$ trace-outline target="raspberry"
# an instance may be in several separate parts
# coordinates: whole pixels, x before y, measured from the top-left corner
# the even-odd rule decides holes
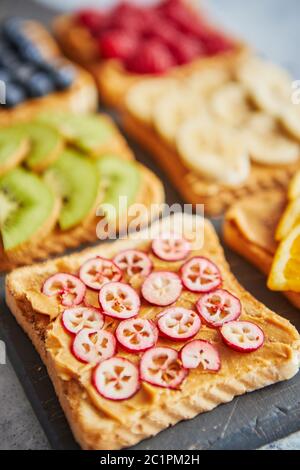
[[[113,31],[108,31],[102,35],[99,41],[100,53],[103,58],[108,59],[113,59],[111,58],[119,59],[125,62],[133,55],[136,49],[137,45],[137,39],[135,35],[131,34],[127,31],[121,30],[115,30]]]
[[[135,5],[131,4],[127,2],[122,2],[111,11],[108,23],[107,25],[109,29],[124,29],[138,33],[139,32],[143,32],[149,21],[149,17],[153,10],[149,8],[141,8]]]
[[[93,9],[85,9],[79,11],[76,16],[77,21],[83,26],[90,30],[92,34],[96,34],[96,33],[100,32],[106,18],[106,15],[103,13]]]
[[[211,31],[202,35],[202,41],[203,47],[207,55],[213,55],[223,53],[233,49],[234,45],[232,41],[221,33],[215,31]]]
[[[185,33],[196,37],[200,34],[203,27],[203,22],[200,18],[199,13],[194,13],[191,8],[187,7],[182,1],[178,0],[170,0],[163,6],[163,12],[165,16],[169,21],[171,20],[177,27],[181,31]]]
[[[178,33],[177,29],[165,20],[157,16],[157,17],[147,29],[144,33],[144,37],[153,39],[153,38],[157,39],[162,42],[169,46],[177,41]]]
[[[141,74],[162,74],[168,70],[175,65],[174,59],[171,53],[165,45],[159,41],[154,39],[149,41],[145,42],[137,49],[136,53],[132,58],[127,64],[128,69],[133,72]]]
[[[179,65],[188,63],[200,56],[203,55],[204,50],[200,42],[191,38],[183,36],[181,37],[177,37],[177,41],[169,46],[176,60]]]

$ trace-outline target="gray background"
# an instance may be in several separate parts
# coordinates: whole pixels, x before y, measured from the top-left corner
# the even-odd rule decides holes
[[[203,2],[212,13],[214,17],[236,34],[245,39],[267,56],[291,70],[296,80],[300,78],[300,58],[299,54],[300,36],[299,20],[300,16],[300,2],[296,0],[211,0]],[[0,365],[0,449],[49,449],[49,444],[35,415],[9,362],[5,365]],[[0,16],[4,16],[8,5],[12,10],[12,3],[15,12],[25,11],[28,17],[30,10],[29,3],[25,0],[0,0]],[[300,449],[300,434],[298,433],[283,440],[270,445],[269,448]],[[42,0],[44,3],[65,5],[71,1]],[[111,3],[103,1],[102,3]]]

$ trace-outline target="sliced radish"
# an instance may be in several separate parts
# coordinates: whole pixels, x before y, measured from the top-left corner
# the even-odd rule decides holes
[[[152,304],[159,306],[167,306],[171,304],[176,301],[179,297],[181,293],[182,289],[182,284],[180,279],[178,275],[172,272],[162,272],[155,272],[149,275],[144,282],[142,286],[142,294],[145,300],[146,300]]]
[[[180,341],[185,340],[191,338],[196,335],[199,330],[201,326],[201,321],[198,314],[191,310],[186,309],[182,307],[173,307],[175,308],[170,308],[162,312],[159,316],[158,320],[157,325],[161,333],[168,338],[176,341]]]
[[[96,368],[93,375],[93,382],[95,387],[99,394],[108,399],[116,401],[132,398],[131,397],[136,394],[140,387],[139,374],[138,368],[130,361],[122,357],[118,357],[116,356],[102,362]]]
[[[222,281],[221,274],[218,268],[214,263],[207,259],[203,257],[194,257],[186,262],[182,267],[181,270],[182,281],[185,288],[193,292],[203,292],[201,293],[209,292],[219,287]]]
[[[48,278],[43,285],[42,289],[42,293],[48,296],[56,296],[63,306],[71,307],[77,305],[81,303],[84,297],[86,290],[84,283],[77,277],[73,275],[66,273],[58,273]]]
[[[138,295],[132,287],[127,284],[119,282],[112,282],[104,285],[101,289],[99,293],[99,302],[104,314],[114,318],[121,319],[128,319],[134,317],[139,313],[140,305],[140,300]]]
[[[121,321],[118,326],[115,333],[118,341],[125,349],[131,352],[142,352],[152,347],[156,344],[158,337],[158,331],[154,323],[149,320],[141,318],[134,318],[127,320]]]
[[[191,249],[190,243],[186,239],[182,238],[179,234],[173,233],[162,233],[160,237],[153,240],[152,245],[152,249],[154,254],[159,258],[166,261],[179,261],[185,259],[188,255]]]
[[[233,321],[223,325],[220,330],[222,338],[228,347],[237,351],[242,352],[252,352],[258,349],[263,345],[264,341],[264,334],[261,328],[255,324],[251,322],[245,321]]]
[[[126,274],[131,277],[135,275],[145,276],[149,275],[153,267],[152,263],[150,259],[144,252],[136,250],[126,250],[119,253],[114,259],[115,264]]]
[[[141,379],[153,385],[173,389],[177,389],[186,377],[188,373],[186,369],[182,367],[179,361],[179,355],[177,351],[171,348],[165,347],[155,347],[145,352],[141,359],[140,366],[140,373]]]
[[[100,290],[103,285],[109,282],[113,282],[118,281],[122,278],[122,272],[114,262],[109,259],[99,257],[95,257],[87,261],[82,265],[80,269],[79,276],[86,286],[92,289],[96,290]]]
[[[210,293],[203,295],[198,301],[196,305],[198,311],[200,315],[203,319],[209,326],[217,328],[231,321],[236,320],[240,317],[242,309],[241,303],[239,299],[227,291],[223,289],[219,289]]]
[[[194,369],[200,366],[205,370],[212,371],[216,372],[220,370],[221,364],[220,356],[218,350],[210,342],[203,340],[193,340],[185,345],[180,352],[180,357],[184,368],[189,369]]]
[[[67,309],[63,312],[62,318],[62,322],[65,329],[69,332],[73,334],[77,334],[81,329],[85,328],[89,328],[99,330],[103,327],[104,323],[104,318],[100,311],[94,308],[86,307],[79,307],[81,306]]]
[[[91,363],[96,364],[102,361],[111,357],[115,354],[116,348],[116,340],[113,334],[105,330],[99,330],[87,328],[84,328],[76,334],[72,346],[72,351],[75,357],[82,362],[87,363]]]

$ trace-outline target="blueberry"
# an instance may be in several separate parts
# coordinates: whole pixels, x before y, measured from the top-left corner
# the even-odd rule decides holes
[[[43,62],[44,60],[42,54],[37,46],[30,41],[26,40],[19,44],[19,52],[22,58],[27,61],[38,64]]]
[[[0,66],[11,69],[15,67],[18,62],[18,56],[15,51],[11,48],[4,46],[5,47],[0,47]]]
[[[10,108],[15,106],[19,104],[26,99],[26,93],[23,87],[15,83],[11,82],[7,83],[6,87],[5,96],[5,106]]]
[[[12,73],[15,80],[16,80],[21,83],[26,85],[26,84],[30,79],[32,75],[36,72],[35,68],[32,65],[24,63],[25,64],[20,64],[19,67],[15,68]]]
[[[10,41],[11,41],[16,44],[20,41],[20,39],[24,36],[23,27],[23,20],[20,18],[14,17],[10,17],[3,22],[2,27],[2,31],[5,37]]]
[[[11,75],[9,71],[7,69],[0,67],[0,79],[1,81],[6,83],[10,81],[11,79]]]
[[[31,97],[38,97],[46,95],[50,93],[54,90],[54,85],[53,81],[49,75],[44,72],[40,71],[36,71],[30,78],[26,84],[27,89]]]
[[[59,90],[62,90],[67,88],[71,86],[73,82],[75,77],[75,72],[76,74],[74,67],[68,64],[64,65],[54,69],[52,74],[54,82],[56,86]]]

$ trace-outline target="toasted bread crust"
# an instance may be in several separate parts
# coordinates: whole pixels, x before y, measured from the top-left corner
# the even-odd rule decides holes
[[[223,226],[223,233],[224,239],[227,245],[258,268],[262,272],[266,275],[268,275],[270,271],[273,259],[273,250],[271,247],[271,251],[267,251],[250,240],[246,238],[244,234],[239,229],[232,216],[232,214],[236,207],[240,203],[236,203],[226,214]],[[293,292],[283,292],[283,293],[295,307],[300,308],[300,294]],[[266,219],[270,217],[274,219],[274,225],[275,227],[281,213],[272,213],[272,205],[268,214],[265,214]],[[252,196],[253,207],[259,207],[259,200],[261,196],[257,195],[258,196]],[[282,194],[282,200],[284,203],[285,197],[283,191]],[[273,235],[271,226],[270,229],[270,235]],[[264,214],[260,213],[260,217],[264,218]]]
[[[240,286],[229,269],[224,257],[215,232],[210,223],[205,222],[205,244],[203,248],[203,254],[211,258],[220,268],[227,286],[240,298],[245,309],[254,316],[264,317],[272,320],[272,341],[276,341],[276,328],[281,325],[289,333],[283,346],[289,351],[288,356],[277,361],[266,360],[259,365],[249,357],[249,366],[239,378],[231,376],[225,379],[216,375],[217,380],[213,387],[196,387],[187,396],[178,391],[177,399],[172,402],[172,407],[167,406],[143,415],[137,424],[128,429],[126,425],[113,421],[108,424],[101,413],[96,413],[86,399],[86,395],[77,381],[73,380],[65,381],[60,378],[55,364],[45,347],[45,340],[47,333],[47,326],[51,323],[48,318],[33,311],[26,297],[25,279],[31,278],[42,273],[49,275],[59,269],[56,263],[67,263],[69,259],[76,257],[81,262],[88,257],[98,255],[110,256],[118,250],[127,248],[129,241],[119,241],[112,244],[95,247],[59,260],[55,260],[39,265],[21,268],[7,276],[6,285],[6,302],[19,323],[32,340],[47,368],[54,385],[57,394],[76,439],[83,449],[117,449],[132,445],[183,419],[189,419],[202,412],[209,411],[221,403],[229,402],[235,396],[260,388],[278,381],[290,378],[298,371],[300,359],[299,352],[300,347],[299,336],[295,329],[284,319],[271,312],[256,300]],[[139,246],[138,239],[135,246]]]

